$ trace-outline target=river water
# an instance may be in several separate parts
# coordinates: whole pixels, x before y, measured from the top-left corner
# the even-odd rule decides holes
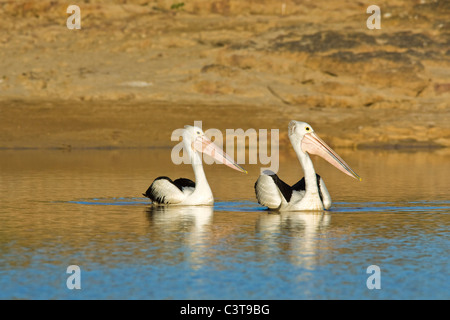
[[[170,159],[170,148],[140,150],[0,150],[0,299],[450,299],[449,273],[450,177],[450,150],[336,150],[364,180],[359,182],[343,174],[322,160],[313,158],[317,171],[324,179],[333,200],[332,210],[325,212],[286,213],[280,214],[270,213],[256,202],[253,187],[262,165],[242,165],[250,172],[246,175],[221,165],[205,165],[205,170],[216,200],[214,207],[154,208],[141,194],[157,176],[194,178],[190,165],[174,165]],[[302,171],[292,152],[281,151],[279,176],[291,185],[302,177]],[[66,271],[71,264],[79,267],[81,289],[68,290],[67,279],[72,275]],[[380,288],[369,289],[368,284],[379,284]],[[374,265],[379,271],[368,268]]]

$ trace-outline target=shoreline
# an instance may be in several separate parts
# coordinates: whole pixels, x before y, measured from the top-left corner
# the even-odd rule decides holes
[[[0,101],[0,150],[39,149],[73,150],[84,149],[139,149],[171,147],[174,143],[169,139],[174,130],[201,119],[203,129],[215,128],[225,133],[226,129],[269,129],[279,129],[279,147],[291,146],[287,135],[287,123],[293,119],[309,122],[322,139],[334,148],[375,149],[436,149],[450,146],[450,125],[446,119],[450,118],[450,111],[442,110],[433,114],[423,111],[373,109],[368,117],[365,109],[349,108],[345,109],[308,107],[297,105],[280,107],[267,105],[226,105],[220,104],[198,105],[147,102],[101,101],[82,102],[78,101],[17,101],[10,102]]]

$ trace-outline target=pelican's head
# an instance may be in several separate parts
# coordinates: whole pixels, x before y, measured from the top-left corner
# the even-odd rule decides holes
[[[308,123],[299,121],[292,120],[289,124],[288,129],[288,134],[292,144],[295,146],[300,146],[300,150],[304,153],[308,153],[318,155],[320,156],[346,174],[361,181],[362,180],[335,151],[334,151],[321,139],[317,135],[312,127]]]
[[[291,140],[294,139],[298,141],[301,141],[306,134],[314,132],[313,128],[308,123],[299,121],[291,120],[288,127],[288,133]]]
[[[219,162],[224,164],[236,170],[247,173],[247,171],[240,166],[227,154],[219,147],[212,142],[199,127],[186,125],[182,136],[185,143],[186,148],[194,154],[204,153],[210,156]]]
[[[188,142],[191,143],[198,137],[204,136],[205,135],[202,129],[196,126],[194,126],[186,125],[185,127],[184,125],[183,139]]]

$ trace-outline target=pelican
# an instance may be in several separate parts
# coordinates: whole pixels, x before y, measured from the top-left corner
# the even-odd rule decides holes
[[[257,199],[260,204],[267,207],[272,210],[284,211],[323,210],[328,210],[331,206],[331,198],[323,180],[315,171],[311,160],[309,154],[319,155],[340,170],[348,175],[361,181],[361,178],[348,166],[345,161],[322,140],[318,136],[313,129],[308,123],[293,120],[289,123],[288,130],[288,135],[302,167],[304,172],[304,177],[294,185],[290,186],[284,182],[273,172],[269,170],[264,171],[259,177],[255,184],[255,190]]]
[[[216,160],[236,170],[247,173],[248,172],[234,162],[231,157],[222,150],[209,139],[199,127],[193,126],[185,126],[182,135],[184,146],[184,150],[188,153],[193,169],[196,182],[188,179],[180,178],[173,181],[170,178],[163,176],[156,178],[147,190],[143,195],[151,199],[153,204],[160,205],[213,205],[214,201],[213,195],[203,170],[201,153],[207,154]]]

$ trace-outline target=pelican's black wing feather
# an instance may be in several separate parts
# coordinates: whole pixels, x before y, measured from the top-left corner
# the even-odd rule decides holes
[[[147,197],[153,201],[160,202],[158,203],[164,202],[164,199],[162,199],[158,197],[155,196],[153,186],[154,182],[158,180],[165,179],[169,181],[170,183],[174,184],[174,182],[169,178],[165,176],[160,176],[159,178],[158,176],[148,188],[144,194],[143,192],[143,196]]]
[[[292,188],[278,177],[276,174],[269,175],[273,180],[276,185],[284,197],[287,202],[289,202],[291,198],[292,194]]]
[[[165,176],[160,177],[156,178],[143,195],[148,198],[152,200],[152,202],[169,204],[172,203],[178,203],[183,200],[185,196],[183,193],[183,188],[190,187],[195,188],[195,183],[188,179],[183,178],[177,179],[173,181],[169,178]],[[167,181],[164,183],[163,181]]]
[[[302,179],[292,186],[292,190],[295,191],[305,191],[306,189],[305,180],[304,176]],[[323,201],[323,197],[320,186],[320,181],[321,177],[317,174],[316,174],[318,190],[319,190],[319,196],[321,200],[322,201]]]
[[[188,187],[195,188],[195,182],[192,181],[192,180],[184,178],[179,178],[172,182],[181,190],[183,189],[181,188]]]

